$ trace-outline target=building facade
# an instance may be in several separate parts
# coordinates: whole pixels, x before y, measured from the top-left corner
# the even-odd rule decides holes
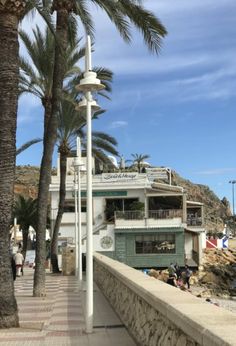
[[[94,251],[102,252],[108,256],[136,268],[162,268],[167,266],[172,262],[177,262],[181,267],[187,263],[192,266],[197,266],[201,261],[201,255],[205,242],[203,204],[189,201],[182,187],[171,185],[171,173],[169,169],[155,168],[142,173],[125,171],[121,172],[94,174],[93,179],[93,239]],[[68,158],[66,185],[66,202],[60,230],[60,243],[73,244],[75,239],[75,191],[72,158]],[[86,253],[86,172],[81,177],[81,211],[82,235],[82,245],[83,253]],[[51,193],[51,214],[52,226],[55,222],[58,206],[60,173],[58,169],[57,175],[53,176],[50,189]]]

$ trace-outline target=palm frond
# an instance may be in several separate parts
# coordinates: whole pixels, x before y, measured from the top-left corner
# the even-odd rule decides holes
[[[130,25],[128,21],[126,20],[125,15],[121,12],[121,7],[117,2],[108,0],[91,0],[94,4],[98,5],[100,8],[106,12],[110,20],[114,23],[122,38],[127,42],[131,42],[131,38]]]
[[[87,7],[87,0],[79,0],[81,1],[76,1],[76,14],[79,16],[82,23],[85,29],[86,33],[92,37],[93,39],[94,35],[94,24],[91,16],[89,11]]]
[[[38,143],[42,141],[42,139],[38,138],[31,140],[25,143],[16,150],[16,155],[18,155],[34,144]]]
[[[159,53],[161,48],[162,40],[167,34],[167,30],[157,17],[151,12],[147,10],[140,4],[136,4],[135,2],[124,0],[118,0],[121,5],[121,10],[124,16],[128,17],[131,23],[133,23],[138,30],[140,30],[144,37],[144,41],[152,52]]]

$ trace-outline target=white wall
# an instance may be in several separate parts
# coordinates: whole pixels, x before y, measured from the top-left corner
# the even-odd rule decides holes
[[[105,229],[107,230],[102,230],[97,234],[93,236],[93,251],[114,251],[115,249],[115,239],[114,230],[114,226],[110,225]],[[106,237],[110,237],[112,240],[112,245],[108,248],[103,248],[101,242],[102,238],[106,236]],[[86,251],[86,239],[84,239],[84,241],[82,243],[82,252],[85,253]]]
[[[187,232],[185,232],[185,254],[187,259],[192,258],[192,251],[193,247],[192,238],[192,234]]]

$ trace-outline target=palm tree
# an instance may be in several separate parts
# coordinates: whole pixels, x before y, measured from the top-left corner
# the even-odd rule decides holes
[[[38,143],[42,141],[43,140],[39,138],[35,138],[35,139],[29,141],[25,143],[18,148],[16,150],[16,156],[18,155],[27,149],[34,144]]]
[[[137,154],[131,154],[131,155],[133,158],[133,165],[137,165],[138,171],[140,174],[142,167],[142,165],[145,159],[148,159],[150,156],[146,154],[139,154],[135,153]]]
[[[55,45],[55,39],[49,28],[44,35],[37,26],[33,33],[34,37],[33,41],[25,32],[21,31],[20,36],[28,52],[34,67],[25,59],[21,57],[20,62],[21,71],[20,88],[21,93],[29,92],[40,98],[44,109],[44,152],[41,165],[38,201],[38,214],[37,218],[41,228],[44,221],[44,217],[47,213],[48,187],[51,174],[50,175],[51,164],[47,171],[46,167],[49,163],[46,144],[49,139],[47,133],[51,110],[52,102],[53,69],[54,65],[53,61]],[[83,76],[77,65],[80,58],[84,56],[85,50],[83,47],[79,50],[76,48],[81,40],[75,40],[67,48],[65,52],[64,61],[65,68],[64,77],[69,82],[67,90],[63,92],[63,97],[69,98],[68,91],[74,88],[74,84],[79,82],[77,80]],[[44,287],[44,263],[43,259],[45,256],[45,235],[38,231],[37,234],[36,253],[35,287],[34,294],[36,296],[45,294],[41,287]],[[103,68],[96,68],[98,75],[105,85],[107,91],[111,91],[110,82],[112,75],[111,71]],[[77,74],[77,78],[72,78],[75,73]],[[104,91],[103,95],[107,97]],[[44,232],[45,234],[46,224],[45,226]],[[38,224],[36,228],[38,230]],[[60,115],[60,107],[59,112]]]
[[[53,93],[52,95],[53,77],[55,46],[55,39],[49,28],[44,35],[37,26],[33,33],[33,41],[26,32],[21,31],[20,36],[28,52],[31,62],[30,64],[26,59],[21,57],[20,62],[21,71],[20,88],[21,93],[29,92],[40,98],[44,109],[44,150],[41,164],[38,199],[38,209],[36,231],[37,242],[36,243],[36,255],[35,284],[34,295],[37,296],[45,295],[45,278],[44,263],[46,250],[45,247],[45,235],[47,215],[48,191],[51,173],[51,159],[53,147],[48,147],[50,140],[48,132],[49,122],[52,106]],[[76,46],[80,42],[76,40],[73,45],[65,46],[63,64],[64,68],[63,73],[63,78],[69,78],[76,72],[80,72],[76,64],[80,58],[84,53],[84,49],[77,50]],[[57,125],[57,120],[52,123]],[[50,155],[47,154],[50,148]]]
[[[9,230],[11,218],[13,199],[13,193],[16,149],[15,145],[16,137],[16,123],[19,73],[18,66],[19,47],[18,38],[18,25],[25,12],[26,1],[11,1],[0,1],[0,34],[1,38],[0,43],[0,124],[0,200],[0,266],[0,328],[17,327],[19,323],[17,311],[17,306],[14,294],[14,290],[9,252]]]
[[[85,28],[87,33],[93,33],[93,22],[87,7],[91,1],[82,0],[52,0],[51,12],[56,11],[56,34],[53,79],[51,114],[47,124],[46,132],[44,136],[44,149],[41,164],[38,201],[37,233],[36,254],[36,264],[34,280],[34,296],[40,296],[45,294],[45,282],[44,259],[45,251],[42,250],[42,243],[44,240],[46,221],[46,204],[48,196],[53,149],[56,142],[58,116],[60,109],[60,102],[62,95],[63,84],[65,73],[65,57],[64,53],[67,48],[69,40],[69,23],[74,19],[73,15],[78,15]],[[155,16],[150,12],[144,9],[140,1],[134,0],[121,0],[117,1],[97,0],[91,2],[103,9],[117,28],[123,38],[129,43],[131,39],[130,24],[132,24],[142,32],[145,41],[151,51],[158,53],[160,49],[161,40],[167,33],[165,28]]]
[[[62,100],[59,117],[58,136],[58,151],[60,154],[60,185],[59,198],[58,211],[53,231],[53,235],[51,243],[51,260],[53,272],[59,272],[57,257],[58,241],[58,235],[64,210],[66,190],[66,168],[67,158],[71,152],[75,144],[76,138],[79,134],[81,141],[82,147],[86,148],[86,136],[83,128],[86,123],[84,117],[76,111],[73,103],[68,100]],[[114,155],[118,154],[114,146],[118,144],[113,137],[101,132],[92,132],[92,151],[95,158],[101,162],[106,162],[106,152]],[[96,112],[95,117],[99,116]]]
[[[35,226],[37,207],[37,199],[27,198],[23,197],[25,196],[19,195],[14,205],[13,212],[13,216],[17,218],[18,223],[23,233],[23,248],[22,253],[25,259],[26,255],[28,242],[29,227],[32,226],[35,230]]]

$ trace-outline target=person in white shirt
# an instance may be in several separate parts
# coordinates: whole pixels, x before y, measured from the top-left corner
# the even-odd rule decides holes
[[[24,258],[20,251],[18,249],[17,253],[16,253],[14,258],[16,266],[16,274],[18,277],[21,276],[21,270],[23,266]]]

